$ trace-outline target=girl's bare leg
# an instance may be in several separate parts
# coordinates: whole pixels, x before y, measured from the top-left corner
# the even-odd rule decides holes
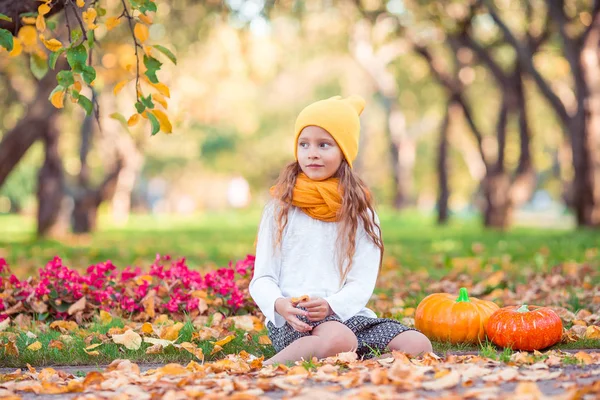
[[[398,334],[387,346],[390,351],[399,351],[408,354],[412,356],[416,356],[433,351],[431,343],[427,337],[418,331],[410,330]],[[390,357],[392,353],[386,353],[377,358],[383,358]]]
[[[356,350],[358,346],[358,342],[356,337],[350,329],[341,323],[336,321],[328,321],[314,328],[311,335],[297,339],[274,356],[262,364],[269,365],[276,363],[284,363],[290,361],[298,361],[302,359],[309,360],[314,356],[318,358],[323,358],[337,354],[341,352]]]

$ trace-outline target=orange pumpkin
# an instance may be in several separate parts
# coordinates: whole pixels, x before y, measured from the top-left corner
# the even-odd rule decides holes
[[[455,343],[476,343],[483,340],[485,336],[485,327],[488,319],[492,313],[499,309],[499,306],[492,302],[469,297],[466,288],[460,288],[458,299],[453,295],[445,293],[435,293],[424,298],[419,304],[415,313],[415,327],[430,339]]]
[[[530,351],[543,349],[552,345],[558,342],[562,339],[563,328],[561,318],[551,309],[546,307],[530,306],[524,305],[520,307],[516,306],[504,307],[495,312],[490,318],[487,323],[486,328],[488,336],[493,343],[502,347],[509,347],[514,350],[523,350]]]

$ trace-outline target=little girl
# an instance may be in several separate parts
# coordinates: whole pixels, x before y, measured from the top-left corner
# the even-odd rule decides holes
[[[258,234],[254,275],[250,285],[250,294],[266,317],[269,335],[277,354],[264,363],[269,364],[309,359],[313,356],[323,358],[347,351],[356,351],[359,356],[372,357],[373,351],[398,350],[414,355],[432,351],[431,343],[423,334],[392,319],[377,318],[373,311],[365,307],[374,290],[384,250],[378,218],[373,208],[371,195],[365,185],[352,169],[352,163],[357,156],[360,130],[359,116],[366,104],[361,97],[355,95],[345,99],[338,96],[316,102],[305,108],[297,118],[295,126],[295,161],[286,166],[275,185],[271,189],[272,200],[265,206]]]

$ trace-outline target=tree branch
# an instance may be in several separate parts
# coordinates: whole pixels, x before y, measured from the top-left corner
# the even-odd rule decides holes
[[[546,98],[559,117],[564,126],[569,124],[571,118],[568,113],[565,106],[536,68],[533,63],[533,55],[529,48],[523,47],[518,40],[509,29],[496,12],[491,0],[483,0],[486,6],[490,15],[503,33],[506,40],[516,51],[519,62],[523,67],[533,78],[542,93]]]
[[[132,15],[130,14],[126,4],[125,0],[121,0],[123,7],[123,14],[127,19],[131,34],[134,41],[134,45],[136,60],[136,102],[141,96],[139,89],[140,66],[140,62],[138,54],[138,47],[141,47],[136,38],[132,21],[133,19]]]

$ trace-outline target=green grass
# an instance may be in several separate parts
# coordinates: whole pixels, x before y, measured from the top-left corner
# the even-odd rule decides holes
[[[33,274],[55,255],[61,256],[68,267],[83,269],[89,265],[110,259],[119,267],[133,265],[148,268],[157,254],[168,254],[175,258],[186,257],[189,267],[205,270],[227,264],[254,252],[253,246],[261,213],[259,209],[210,213],[192,216],[163,216],[133,215],[125,226],[115,226],[105,214],[100,218],[98,231],[87,237],[70,237],[61,241],[49,240],[35,240],[34,219],[10,215],[0,215],[0,257],[4,257],[20,279]],[[516,227],[507,232],[483,229],[478,220],[453,219],[448,226],[438,227],[432,216],[425,216],[413,211],[398,213],[384,209],[379,211],[386,250],[385,263],[401,272],[426,270],[431,280],[437,280],[452,271],[462,259],[471,258],[487,268],[479,274],[484,277],[488,272],[502,270],[510,277],[507,284],[512,291],[516,282],[523,282],[528,272],[547,272],[554,266],[566,262],[586,263],[597,270],[600,266],[600,258],[598,233],[590,230],[574,230]],[[85,339],[75,336],[68,353],[46,348],[50,340],[59,336],[55,331],[41,332],[38,337],[45,347],[36,353],[25,349],[31,341],[23,332],[17,333],[20,356],[16,358],[7,357],[0,348],[0,366],[22,366],[28,362],[33,365],[61,365],[106,364],[117,358],[127,357],[136,362],[186,362],[194,359],[191,354],[170,348],[160,355],[145,355],[146,344],[138,351],[123,350],[121,346],[108,343],[102,345],[100,357],[89,356],[83,351]],[[244,350],[250,353],[268,358],[274,354],[273,347],[258,345],[257,339],[263,332],[248,342],[240,335],[211,358],[218,358]],[[475,351],[492,354],[499,359],[507,357],[502,350],[483,345],[454,345],[433,342],[434,351],[440,354],[450,352]],[[406,307],[415,307],[427,293],[427,282],[422,282],[421,288],[413,290],[403,299]],[[577,296],[580,288],[567,288],[570,294],[566,306],[573,312],[586,307]],[[552,348],[600,348],[600,340],[581,340],[577,342],[558,345]],[[124,322],[116,319],[109,325],[94,324],[88,329],[101,335]],[[391,299],[398,288],[382,284],[375,292]],[[181,340],[191,341],[193,326],[187,322],[181,332]],[[212,343],[198,343],[210,360]],[[600,285],[600,274],[594,274],[591,284]]]
[[[187,363],[193,360],[198,361],[191,353],[169,346],[159,354],[145,354],[146,349],[151,345],[144,342],[139,350],[128,350],[124,346],[116,344],[104,335],[113,327],[123,327],[128,322],[115,317],[109,324],[93,323],[84,331],[74,332],[68,335],[72,339],[68,342],[64,341],[65,349],[48,348],[51,340],[60,340],[61,333],[49,328],[49,324],[31,330],[37,337],[28,337],[27,331],[10,329],[0,339],[0,343],[7,343],[11,334],[16,336],[16,344],[20,354],[16,357],[6,354],[4,348],[0,347],[0,367],[21,368],[29,364],[34,366],[69,365],[106,365],[118,358],[125,358],[137,363]],[[258,336],[265,335],[266,331],[254,333],[249,341],[245,340],[243,331],[235,330],[236,338],[224,345],[221,351],[211,355],[214,346],[211,341],[194,341],[198,348],[202,348],[206,362],[222,358],[227,354],[237,354],[243,350],[258,357],[263,356],[270,358],[275,353],[272,347],[258,344]],[[176,343],[192,342],[192,333],[195,329],[190,321],[186,321]],[[100,353],[96,356],[87,354],[84,349],[88,346],[97,343],[104,343],[95,349]],[[36,352],[26,348],[37,341],[42,344],[42,348]]]
[[[224,266],[253,252],[261,210],[260,209],[209,213],[191,216],[165,216],[133,215],[125,226],[115,226],[106,214],[100,218],[98,231],[87,237],[71,237],[60,241],[35,239],[35,222],[32,218],[10,215],[0,215],[0,256],[5,258],[18,277],[22,278],[35,272],[55,255],[61,256],[68,267],[83,269],[94,263],[111,260],[119,267],[130,265],[149,267],[157,253],[186,258],[191,268],[206,269]],[[484,229],[478,220],[453,219],[448,226],[438,227],[432,216],[425,216],[414,211],[396,212],[384,208],[380,213],[387,261],[395,260],[404,268],[413,270],[426,269],[434,279],[446,274],[453,266],[457,257],[477,257],[499,270],[503,259],[507,258],[521,270],[540,270],[568,260],[579,262],[586,261],[586,250],[600,247],[596,232],[583,230],[577,231],[558,229],[518,227],[506,232]],[[600,252],[590,257],[597,266],[600,260]]]

